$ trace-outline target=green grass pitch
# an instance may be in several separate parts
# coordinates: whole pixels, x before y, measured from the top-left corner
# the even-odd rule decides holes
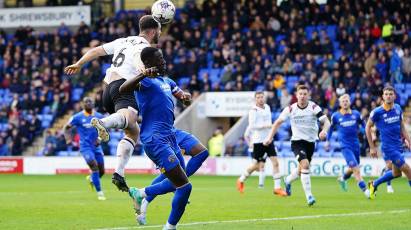
[[[192,176],[193,189],[189,204],[183,217],[179,229],[286,229],[373,229],[411,229],[411,190],[405,178],[398,179],[393,182],[395,193],[390,195],[385,192],[386,186],[382,185],[375,200],[367,200],[357,187],[353,179],[349,180],[349,192],[342,192],[335,178],[312,178],[313,193],[318,201],[314,207],[307,207],[301,186],[300,180],[293,183],[293,196],[284,198],[272,196],[272,181],[267,177],[265,189],[257,189],[257,177],[252,177],[246,183],[245,194],[241,195],[237,192],[235,187],[236,177],[228,177]],[[127,194],[117,191],[110,182],[110,175],[105,175],[102,183],[107,199],[106,201],[98,201],[95,193],[90,191],[86,183],[84,175],[30,176],[12,175],[0,175],[0,229],[114,229],[118,230],[139,229],[135,221],[130,199]],[[157,198],[148,208],[148,225],[144,228],[153,229],[161,229],[160,225],[165,224],[171,205],[171,194]],[[148,185],[154,176],[129,175],[128,180],[129,185],[140,186]]]

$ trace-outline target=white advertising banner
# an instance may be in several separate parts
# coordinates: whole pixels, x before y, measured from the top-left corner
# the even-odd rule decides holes
[[[311,176],[330,176],[334,177],[342,175],[347,168],[346,161],[342,158],[314,158],[311,163]],[[216,175],[241,175],[248,166],[252,163],[252,159],[244,157],[245,158],[226,157],[228,158],[218,158],[216,162]],[[361,158],[360,172],[364,176],[374,176],[372,177],[380,176],[382,170],[385,166],[384,159]],[[298,162],[293,158],[278,158],[280,167],[280,175],[287,175],[298,166]],[[272,166],[268,158],[265,168],[266,175],[272,175]],[[407,158],[406,162],[411,165],[411,158]]]
[[[79,25],[82,21],[90,26],[91,20],[91,13],[90,6],[65,6],[63,7],[43,7],[21,8],[16,8],[0,9],[0,28],[15,28],[20,26],[43,27],[58,27],[63,23],[68,26],[75,26]]]
[[[0,171],[2,173],[45,174],[43,175],[66,174],[88,174],[89,170],[87,165],[82,157],[22,157],[18,158],[14,157],[0,157],[0,163],[3,162],[6,167],[13,165],[13,169]],[[196,174],[211,175],[218,175],[237,176],[241,175],[248,166],[252,163],[252,159],[248,157],[229,157],[213,158],[209,157]],[[311,176],[327,176],[336,177],[341,175],[347,168],[344,158],[314,158],[311,163]],[[126,170],[126,174],[157,174],[159,171],[149,158],[143,156],[137,156],[131,158],[127,165]],[[385,167],[385,163],[383,159],[362,158],[360,168],[362,175],[367,177],[371,176],[375,177],[380,175],[381,171]],[[288,175],[291,171],[297,167],[298,163],[294,158],[278,158],[280,166],[280,175]],[[104,157],[106,173],[112,173],[116,165],[117,158],[112,156]],[[265,168],[266,175],[272,175],[272,166],[268,158]],[[411,165],[411,158],[406,158],[406,162]],[[188,161],[190,159],[186,157],[185,160]],[[9,162],[18,162],[12,164]]]
[[[210,92],[205,95],[206,97],[206,116],[211,117],[240,117],[246,115],[251,108],[254,104],[254,92]]]

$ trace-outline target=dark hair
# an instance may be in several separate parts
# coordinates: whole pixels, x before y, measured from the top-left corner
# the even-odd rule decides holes
[[[264,95],[264,92],[262,91],[256,91],[255,93],[255,97],[260,94]]]
[[[151,47],[147,47],[142,50],[140,55],[141,59],[143,62],[144,63],[153,58],[155,54],[155,53],[159,51],[157,48]]]
[[[305,85],[298,85],[296,91],[302,90],[306,90],[309,91],[309,88]]]
[[[395,91],[394,87],[393,87],[389,85],[387,87],[386,85],[383,89],[383,92],[387,91],[391,91],[395,93]]]
[[[141,17],[139,21],[139,26],[140,32],[150,29],[158,29],[160,26],[158,22],[156,21],[152,15],[146,15],[142,17]]]

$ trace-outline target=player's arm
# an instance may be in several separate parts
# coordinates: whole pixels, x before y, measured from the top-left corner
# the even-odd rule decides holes
[[[70,145],[72,142],[71,130],[73,127],[73,125],[71,123],[73,119],[74,118],[71,118],[68,123],[64,125],[63,129],[63,133],[67,144]]]
[[[83,66],[85,64],[88,62],[93,60],[101,56],[105,56],[108,55],[108,54],[103,47],[104,46],[97,46],[99,47],[95,47],[87,51],[76,63],[66,67],[64,70],[65,73],[69,75],[75,74],[79,72]]]
[[[244,133],[244,137],[243,135],[245,141],[246,141],[249,146],[251,146],[251,142],[250,137],[251,131],[248,125]]]
[[[287,106],[289,107],[284,108],[280,115],[276,120],[272,126],[269,134],[266,138],[263,144],[265,145],[269,145],[273,140],[273,138],[277,132],[278,130],[278,129],[285,120],[287,120],[290,115],[291,111],[291,106]]]
[[[331,124],[326,114],[323,113],[321,109],[318,105],[315,105],[314,110],[314,112],[316,116],[322,125],[322,129],[319,135],[320,140],[325,140],[327,136],[328,131],[329,131]]]
[[[372,128],[374,124],[374,123],[371,118],[369,119],[368,119],[365,130],[366,132],[367,141],[368,141],[370,148],[370,155],[373,157],[377,157],[377,151],[376,146],[373,140],[373,133]]]
[[[187,106],[191,105],[192,101],[191,93],[185,92],[180,88],[177,85],[173,80],[169,79],[169,83],[173,96],[181,102],[186,106]]]
[[[331,121],[329,130],[327,134],[327,142],[331,139],[333,131],[334,131],[335,125],[334,119],[335,115],[334,113],[331,117]]]
[[[153,67],[154,68],[150,68],[141,70],[142,72],[138,75],[134,77],[129,79],[122,84],[119,89],[119,92],[123,94],[125,93],[129,93],[139,89],[140,85],[139,83],[147,77],[156,77],[157,75],[157,68]]]
[[[410,151],[411,149],[411,140],[409,135],[405,127],[404,121],[402,119],[401,124],[401,131],[403,138],[404,136],[406,146]]]
[[[192,102],[192,98],[190,93],[189,92],[185,92],[178,87],[177,86],[178,90],[174,93],[173,92],[173,96],[176,98],[186,106],[192,105],[191,104]]]

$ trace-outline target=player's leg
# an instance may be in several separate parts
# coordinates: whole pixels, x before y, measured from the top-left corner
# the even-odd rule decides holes
[[[272,164],[272,170],[273,168],[272,175],[274,186],[273,192],[275,195],[282,196],[287,196],[287,194],[281,187],[281,177],[279,167],[279,162],[277,156],[277,152],[275,147],[273,143],[272,143],[264,148],[267,153],[268,158],[269,157]]]
[[[184,171],[180,165],[180,163],[172,148],[168,145],[164,146],[154,145],[146,145],[145,147],[147,154],[158,166],[162,168],[167,179],[161,182],[142,189],[130,188],[129,195],[133,198],[134,204],[137,214],[140,214],[141,200],[148,196],[154,196],[164,194],[175,190],[175,193],[172,204],[172,209],[167,224],[167,229],[174,229],[184,212],[192,187]]]
[[[370,198],[373,199],[375,198],[375,193],[377,190],[379,185],[388,181],[390,181],[395,178],[401,176],[401,169],[405,163],[405,160],[403,155],[398,151],[393,151],[388,154],[387,152],[384,153],[387,157],[392,163],[392,170],[387,170],[384,174],[374,181],[369,181]]]
[[[189,177],[195,173],[201,166],[204,161],[208,158],[209,154],[208,149],[203,145],[199,142],[196,144],[191,148],[186,148],[187,153],[192,157],[187,163],[186,168],[186,173],[188,177]]]
[[[237,188],[240,193],[243,193],[245,188],[245,187],[244,183],[251,174],[255,171],[259,169],[259,163],[255,160],[253,160],[253,162],[244,172],[237,180]]]
[[[312,193],[311,189],[310,168],[310,162],[315,149],[315,145],[316,144],[305,141],[301,141],[301,149],[299,152],[298,159],[300,167],[301,174],[301,178],[300,178],[305,195],[309,206],[312,206],[316,201]]]
[[[85,160],[91,171],[91,175],[87,177],[87,180],[92,183],[94,189],[96,190],[98,197],[99,200],[105,200],[104,194],[102,191],[101,187],[100,174],[98,164],[93,149],[86,149],[88,150],[83,149],[81,152],[82,155]]]
[[[258,187],[260,188],[264,188],[265,176],[265,162],[258,162],[258,166],[259,178],[259,182]]]
[[[391,161],[387,159],[386,161],[384,158],[386,165],[386,166],[383,171],[382,174],[382,175],[386,173],[385,172],[389,171],[393,169],[392,163]],[[391,180],[390,180],[386,182],[387,188],[387,193],[394,193],[394,190],[392,186]]]
[[[342,148],[342,152],[343,156],[346,161],[348,168],[340,178],[338,178],[338,181],[342,190],[344,191],[348,191],[348,189],[347,180],[352,176],[353,172],[353,168],[357,166],[358,165],[355,156],[353,149],[349,148]]]
[[[409,184],[410,187],[411,185],[411,170],[410,166],[406,163],[400,168],[401,172],[403,172],[405,174],[408,180]]]
[[[353,173],[355,180],[356,178],[357,184],[360,189],[364,194],[367,198],[370,198],[370,193],[368,189],[366,184],[363,179],[360,172],[360,166],[359,168],[360,162],[360,149],[359,147],[355,149],[353,149],[354,157],[348,164]]]

